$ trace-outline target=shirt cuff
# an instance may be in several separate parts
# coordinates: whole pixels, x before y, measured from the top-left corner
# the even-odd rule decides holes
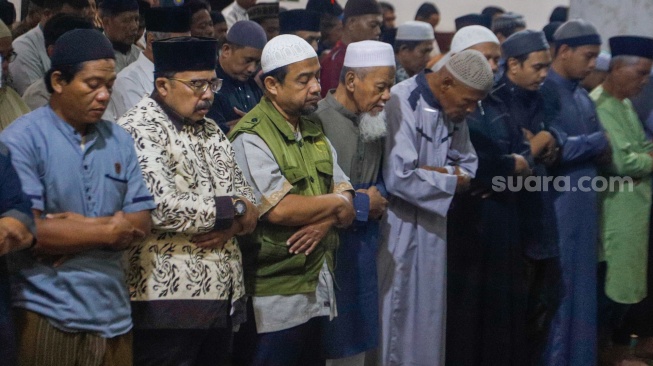
[[[233,224],[234,218],[234,208],[232,198],[231,196],[217,196],[213,199],[215,199],[216,212],[216,218],[214,228],[214,230],[224,230],[228,228]]]
[[[357,191],[355,197],[354,195],[353,204],[355,209],[356,215],[356,221],[367,222],[368,220],[370,203],[370,199],[368,195]]]

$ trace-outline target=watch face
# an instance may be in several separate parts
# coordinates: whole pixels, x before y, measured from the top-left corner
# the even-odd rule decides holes
[[[241,216],[245,214],[246,210],[246,206],[245,202],[241,200],[237,200],[234,205],[235,213],[237,216]]]

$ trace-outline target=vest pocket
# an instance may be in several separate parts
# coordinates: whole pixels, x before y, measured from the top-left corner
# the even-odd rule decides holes
[[[291,254],[288,250],[288,246],[276,244],[265,240],[261,243],[261,247],[258,254],[257,275],[261,277],[285,275],[303,275],[305,271],[306,256],[302,254]]]

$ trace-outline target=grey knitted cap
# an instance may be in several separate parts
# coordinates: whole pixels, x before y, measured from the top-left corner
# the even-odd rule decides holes
[[[573,19],[562,24],[555,32],[553,38],[557,45],[566,44],[572,47],[575,47],[585,45],[601,45],[601,38],[597,30],[593,24],[582,19]]]

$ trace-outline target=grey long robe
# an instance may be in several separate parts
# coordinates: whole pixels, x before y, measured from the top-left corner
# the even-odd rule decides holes
[[[381,325],[380,365],[438,366],[444,364],[446,304],[446,215],[456,187],[457,176],[421,169],[422,166],[445,167],[452,173],[456,164],[473,177],[477,168],[477,157],[469,139],[468,129],[465,123],[455,125],[445,119],[438,102],[432,93],[423,73],[392,87],[392,97],[386,107],[388,115],[388,133],[384,157],[383,175],[390,198],[388,212],[382,226],[382,242],[378,258]]]

